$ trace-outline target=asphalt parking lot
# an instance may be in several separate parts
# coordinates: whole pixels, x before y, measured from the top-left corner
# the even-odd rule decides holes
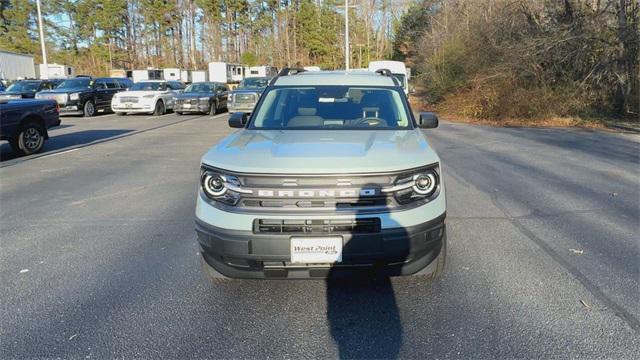
[[[640,136],[574,129],[491,128],[445,122],[427,134],[443,160],[448,199],[449,253],[444,277],[432,284],[416,277],[371,280],[315,281],[245,281],[209,282],[201,272],[194,228],[194,210],[201,154],[232,130],[226,126],[227,115],[165,115],[160,117],[103,115],[92,118],[64,117],[62,126],[51,130],[43,154],[13,159],[5,142],[0,147],[0,358],[268,358],[551,358],[636,358],[640,351],[640,183]]]

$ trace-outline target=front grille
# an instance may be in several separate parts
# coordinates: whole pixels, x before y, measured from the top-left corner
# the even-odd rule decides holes
[[[376,233],[380,231],[380,218],[365,218],[363,219],[346,219],[338,220],[334,219],[328,220],[303,220],[269,219],[258,219],[254,220],[254,233],[306,234],[349,233]]]
[[[411,189],[392,192],[387,189],[409,182],[414,174],[422,169],[410,169],[397,172],[362,174],[244,174],[219,170],[204,166],[209,171],[222,173],[233,178],[239,190],[230,189],[234,199],[233,205],[228,207],[229,211],[261,213],[355,213],[360,214],[386,212],[417,206],[418,202],[405,200],[402,196],[407,190],[409,195],[413,194]],[[218,201],[217,206],[223,207],[229,205]]]
[[[255,175],[247,176],[243,175],[237,176],[243,188],[252,189],[254,194],[244,194],[237,205],[238,207],[250,210],[278,212],[287,211],[353,211],[365,209],[392,209],[398,205],[390,194],[381,193],[380,189],[394,184],[398,174],[372,174],[374,175],[342,176],[267,176]],[[361,189],[367,189],[372,193],[367,196],[360,196]],[[278,196],[282,191],[284,196]],[[274,196],[267,196],[260,194],[267,194]]]
[[[54,100],[60,105],[65,105],[67,102],[68,96],[65,92],[64,94],[43,94],[39,96],[39,98],[46,99]]]
[[[139,102],[139,98],[135,97],[128,96],[123,96],[119,98],[121,103],[137,103]]]
[[[237,103],[254,103],[258,100],[256,94],[239,93],[234,95],[234,102]]]
[[[176,104],[180,105],[189,104],[194,105],[198,104],[198,99],[192,98],[194,99],[176,99]]]

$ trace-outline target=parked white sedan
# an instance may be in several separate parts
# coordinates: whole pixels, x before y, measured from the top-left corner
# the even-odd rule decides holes
[[[113,97],[111,103],[111,108],[113,112],[119,115],[123,115],[129,113],[146,113],[156,115],[161,115],[174,108],[175,96],[183,90],[185,86],[181,82],[175,81],[151,80],[135,83],[128,91],[120,92]]]

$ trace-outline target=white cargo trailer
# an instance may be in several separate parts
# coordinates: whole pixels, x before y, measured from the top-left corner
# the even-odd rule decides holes
[[[262,66],[258,66],[248,67],[248,69],[245,74],[247,78],[252,77],[275,77],[278,73],[277,67],[273,66],[264,65]]]
[[[45,71],[46,68],[44,64],[39,64],[37,70],[37,74],[40,79],[63,79],[72,78],[76,76],[75,70],[72,66],[52,63],[54,64],[48,64],[48,71]]]
[[[136,83],[142,81],[150,80],[149,79],[149,71],[147,70],[133,70],[132,73],[132,80]]]
[[[163,80],[170,81],[180,81],[181,79],[181,70],[177,68],[167,68],[163,69]]]
[[[193,83],[198,82],[206,82],[207,80],[207,72],[205,71],[192,71],[191,74],[191,80]]]
[[[12,80],[32,78],[36,77],[33,56],[29,55],[0,50],[0,79]]]
[[[180,73],[180,80],[185,83],[191,83],[191,73],[193,73],[189,70],[181,70]]]
[[[244,66],[240,64],[236,64],[221,62],[212,62],[208,64],[209,76],[209,81],[216,82],[220,82],[228,84],[232,84],[240,82],[244,79],[245,70]]]

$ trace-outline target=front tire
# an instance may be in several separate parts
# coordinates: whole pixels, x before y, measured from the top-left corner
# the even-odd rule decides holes
[[[95,115],[96,109],[95,111],[95,106],[92,100],[88,100],[84,103],[83,110],[83,116],[86,117],[92,117]]]
[[[215,101],[210,105],[210,111],[209,109],[208,115],[216,115],[218,110],[218,103],[219,102]]]
[[[118,116],[123,116],[127,114],[124,112],[116,112],[117,117]]]
[[[178,115],[182,115],[185,113],[178,111],[174,112]]]
[[[45,139],[45,130],[40,124],[31,122],[24,125],[18,134],[15,142],[12,142],[12,147],[15,152],[20,155],[31,155],[39,152],[43,150]]]
[[[155,108],[153,114],[155,116],[160,116],[165,114],[166,110],[163,102],[161,101],[163,100],[160,100],[156,102]]]

